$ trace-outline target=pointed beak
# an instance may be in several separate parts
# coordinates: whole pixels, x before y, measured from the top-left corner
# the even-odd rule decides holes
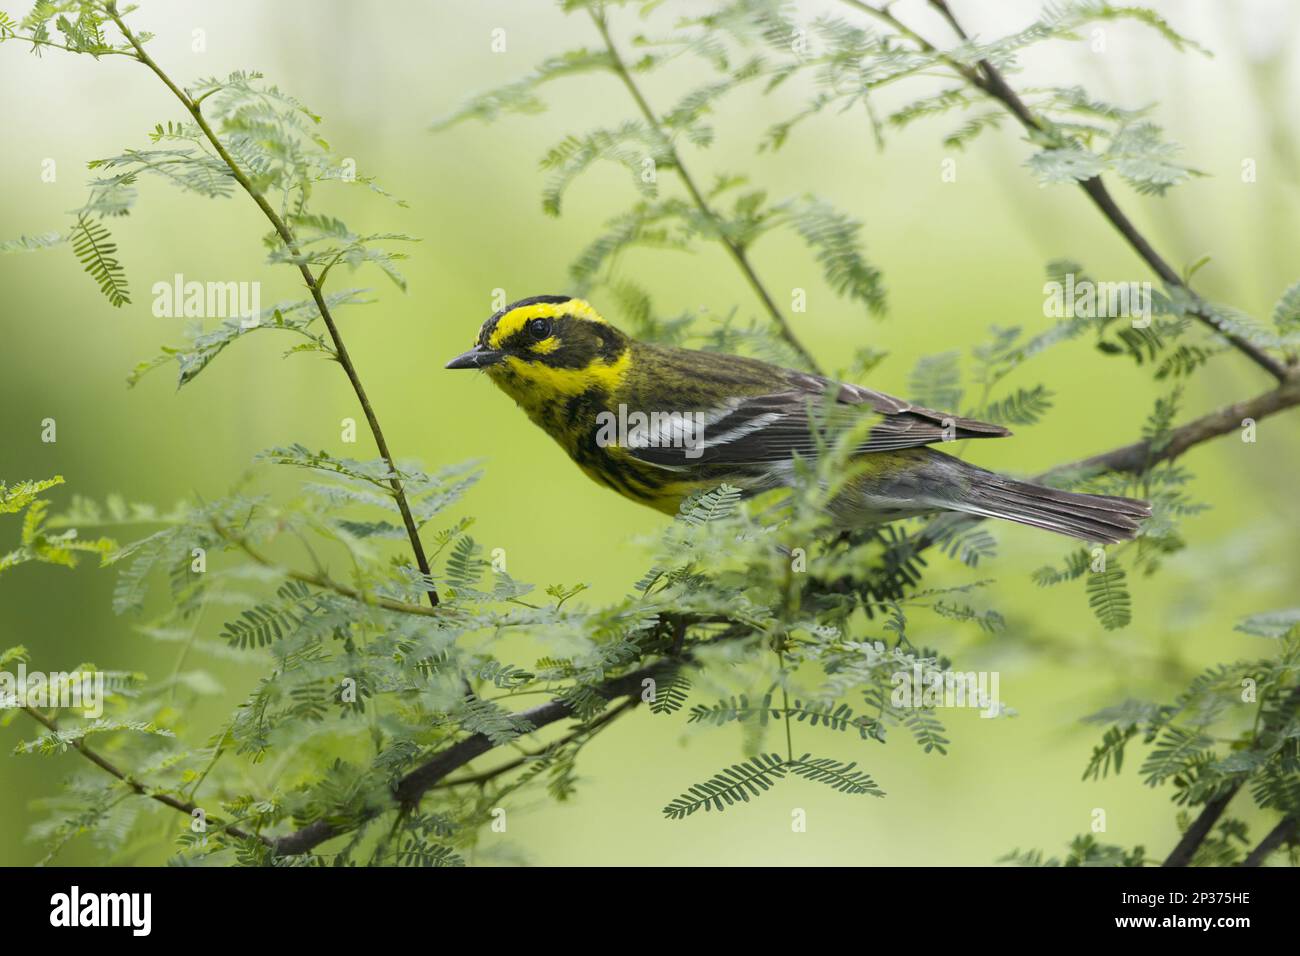
[[[474,348],[456,357],[446,364],[445,369],[470,369],[483,368],[496,364],[502,360],[504,356],[502,352],[489,349],[477,344]]]

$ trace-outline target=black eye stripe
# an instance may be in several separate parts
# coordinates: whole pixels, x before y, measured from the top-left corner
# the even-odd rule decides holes
[[[529,335],[534,339],[540,341],[550,336],[552,329],[552,324],[550,319],[544,318],[535,318],[528,321],[525,328]]]

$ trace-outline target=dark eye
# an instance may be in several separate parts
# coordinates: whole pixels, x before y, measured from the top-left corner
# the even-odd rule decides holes
[[[527,325],[527,330],[531,337],[539,341],[543,340],[550,336],[552,329],[552,324],[550,319],[542,318],[536,318],[529,321]]]

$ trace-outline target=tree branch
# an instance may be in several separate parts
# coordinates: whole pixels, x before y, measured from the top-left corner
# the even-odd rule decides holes
[[[778,329],[780,335],[815,373],[821,374],[819,364],[798,338],[751,264],[745,248],[728,236],[722,226],[721,219],[704,198],[669,137],[621,58],[610,34],[604,14],[588,7],[588,12],[600,34],[610,56],[614,71],[623,83],[647,123],[663,143],[669,152],[673,166],[696,207],[713,226],[718,239],[727,250]]]
[[[1056,466],[1036,476],[1039,481],[1065,475],[1086,477],[1104,473],[1138,474],[1158,464],[1173,460],[1192,448],[1214,438],[1239,430],[1244,419],[1256,421],[1300,405],[1300,373],[1293,373],[1282,385],[1259,396],[1218,409],[1172,430],[1164,436],[1158,449],[1148,440],[1138,441],[1086,458]],[[930,526],[926,526],[911,542],[911,555],[920,554],[938,542],[941,536]],[[988,519],[972,516],[962,518],[963,526],[973,525]],[[949,525],[944,530],[949,533],[953,526]]]
[[[1099,175],[1079,182],[1080,187],[1110,223],[1167,286],[1185,291],[1194,304],[1189,313],[1228,342],[1279,381],[1286,381],[1290,374],[1288,366],[1247,340],[1229,330],[1224,321],[1191,288],[1119,207]],[[987,60],[979,60],[977,71],[941,53],[935,46],[918,33],[905,25],[886,9],[877,8],[858,0],[842,0],[847,4],[888,24],[924,51],[937,54],[966,81],[1002,105],[1028,132],[1047,133],[1050,128],[1049,124],[1035,116],[995,66]],[[944,0],[929,0],[930,4],[942,15],[963,42],[971,40]]]
[[[476,733],[450,746],[401,778],[394,790],[394,798],[400,807],[414,807],[425,793],[443,780],[447,775],[498,746],[484,734]],[[305,852],[343,832],[327,822],[318,820],[299,830],[273,840],[277,855],[291,855]],[[676,661],[661,659],[639,669],[605,682],[596,690],[608,699],[640,696],[642,681],[676,665]],[[563,700],[554,700],[519,712],[514,717],[528,721],[535,731],[572,715],[571,707]]]
[[[1230,788],[1227,792],[1205,804],[1201,812],[1185,832],[1173,850],[1162,864],[1162,867],[1184,867],[1190,865],[1196,851],[1210,833],[1227,806],[1236,795],[1242,784],[1238,783]]]
[[[363,591],[338,582],[325,575],[304,572],[276,564],[257,550],[244,538],[235,535],[225,528],[214,518],[211,522],[212,527],[221,538],[237,546],[256,564],[275,570],[290,579],[344,596],[363,604],[377,606],[391,611],[446,620],[450,611],[442,606],[427,607],[421,604],[414,604]]]
[[[323,294],[321,283],[303,260],[293,232],[244,172],[202,114],[200,104],[174,83],[150,56],[119,14],[114,0],[108,0],[104,9],[135,51],[135,57],[155,74],[187,110],[217,154],[230,170],[233,178],[258,206],[297,262],[298,268],[331,338],[337,360],[344,370],[365,416],[377,448],[392,476],[389,480],[418,568],[425,577],[431,579],[431,570],[394,460],[375,412]],[[439,601],[437,591],[431,586],[427,594],[430,605],[436,607]]]
[[[1246,858],[1240,865],[1244,867],[1257,867],[1264,863],[1268,856],[1293,837],[1296,833],[1297,819],[1293,816],[1286,816],[1266,835],[1260,843]]]
[[[469,785],[480,785],[490,781],[583,736],[593,736],[597,730],[605,726],[640,703],[639,696],[630,696],[621,703],[588,723],[583,724],[571,732],[543,748],[520,756],[503,764],[483,772],[439,783],[434,789],[443,789]]]
[[[1300,374],[1293,374],[1278,387],[1254,398],[1223,407],[1172,430],[1164,436],[1160,448],[1153,448],[1151,441],[1140,441],[1049,470],[1042,477],[1071,472],[1090,474],[1102,472],[1139,473],[1159,463],[1175,459],[1190,449],[1210,439],[1240,430],[1245,419],[1257,421],[1300,404]]]

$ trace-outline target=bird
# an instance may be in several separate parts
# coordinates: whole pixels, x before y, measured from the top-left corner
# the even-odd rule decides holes
[[[932,446],[956,441],[1010,436],[1003,426],[927,408],[879,391],[737,355],[638,341],[609,322],[586,300],[564,295],[538,295],[510,303],[483,322],[472,348],[448,362],[446,369],[480,369],[553,439],[590,478],[632,500],[673,515],[691,495],[728,484],[750,495],[795,484],[797,457],[812,458],[820,448],[856,427],[859,440],[850,451],[853,474],[827,505],[836,525],[849,532],[904,518],[946,512],[1007,520],[1093,543],[1112,544],[1135,538],[1152,510],[1147,502],[1131,498],[1060,490],[982,469]],[[813,410],[826,407],[819,421]]]

